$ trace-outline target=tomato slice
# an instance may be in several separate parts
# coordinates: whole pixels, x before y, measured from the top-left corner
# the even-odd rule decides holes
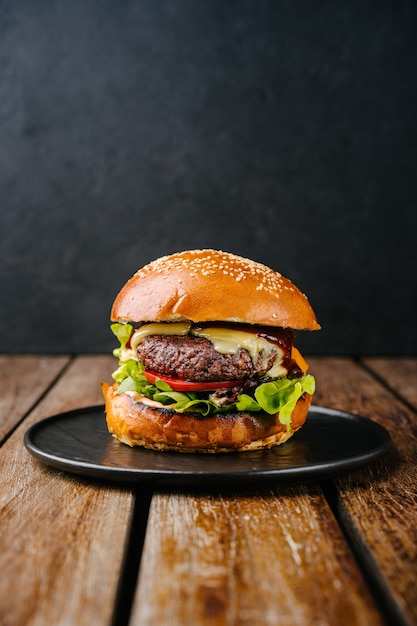
[[[149,383],[155,384],[156,379],[159,379],[167,383],[173,390],[186,392],[189,391],[205,391],[226,388],[230,388],[242,384],[243,380],[241,379],[237,380],[217,381],[194,382],[174,377],[162,375],[154,371],[148,370],[144,370],[144,374]]]

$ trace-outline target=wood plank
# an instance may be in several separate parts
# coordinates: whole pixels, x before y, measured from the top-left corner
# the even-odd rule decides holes
[[[69,357],[62,356],[10,355],[0,355],[0,443],[38,400],[69,361]]]
[[[84,481],[47,468],[32,458],[23,446],[23,433],[30,424],[49,415],[79,407],[102,403],[99,381],[108,380],[114,361],[111,357],[81,357],[74,360],[57,384],[6,442],[0,452],[2,482],[0,486],[0,572],[0,623],[15,626],[69,624],[86,625],[111,623],[126,538],[132,513],[133,498],[131,492]]]
[[[407,402],[417,410],[417,358],[407,357],[384,358],[378,357],[369,357],[362,360],[366,365],[384,380],[386,386],[395,391],[398,395],[403,397]]]
[[[394,444],[387,454],[377,462],[336,481],[339,513],[354,544],[386,600],[387,609],[391,610],[396,623],[417,624],[417,598],[415,583],[417,579],[417,514],[416,415],[364,369],[346,359],[311,359],[311,368],[316,376],[317,386],[316,403],[353,412],[377,421],[390,432]]]
[[[269,490],[258,494],[233,496],[166,494],[154,495],[152,502],[137,591],[134,602],[130,626],[170,625],[175,626],[231,626],[237,624],[254,625],[310,626],[315,623],[324,626],[351,626],[367,624],[379,625],[383,623],[343,537],[319,488],[294,487]]]

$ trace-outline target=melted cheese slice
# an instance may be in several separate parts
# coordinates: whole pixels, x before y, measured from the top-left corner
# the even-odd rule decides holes
[[[300,368],[303,373],[307,372],[309,368],[309,364],[307,362],[301,354],[298,349],[293,346],[291,355],[294,360]]]
[[[145,337],[152,335],[186,335],[189,333],[191,326],[191,322],[180,322],[176,323],[155,323],[145,324],[139,327],[132,335],[130,342],[131,347],[134,351]]]

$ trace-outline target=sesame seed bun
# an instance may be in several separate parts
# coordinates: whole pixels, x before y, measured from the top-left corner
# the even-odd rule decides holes
[[[127,393],[116,395],[117,385],[103,384],[103,392],[106,403],[106,418],[109,431],[121,442],[130,446],[138,446],[159,451],[169,451],[203,453],[240,452],[267,449],[285,442],[298,430],[302,427],[306,419],[312,396],[306,393],[299,399],[292,413],[290,430],[279,421],[279,413],[271,415],[264,412],[256,413],[242,412],[227,414],[216,414],[205,417],[191,413],[177,413],[172,410],[153,407],[134,401]]]
[[[300,330],[316,330],[320,328],[313,310],[306,296],[289,280],[265,265],[230,253],[209,249],[185,251],[159,258],[137,271],[123,287],[114,302],[111,312],[111,321],[124,322],[170,322],[187,321],[196,322],[221,321],[284,327]]]

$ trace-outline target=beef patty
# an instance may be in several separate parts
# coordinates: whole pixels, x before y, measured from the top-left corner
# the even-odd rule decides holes
[[[258,371],[247,350],[240,349],[234,354],[220,354],[214,349],[213,345],[208,339],[195,336],[159,335],[145,337],[137,348],[138,359],[143,363],[146,369],[153,370],[163,375],[179,377],[189,381],[200,382],[242,379],[250,377]]]

